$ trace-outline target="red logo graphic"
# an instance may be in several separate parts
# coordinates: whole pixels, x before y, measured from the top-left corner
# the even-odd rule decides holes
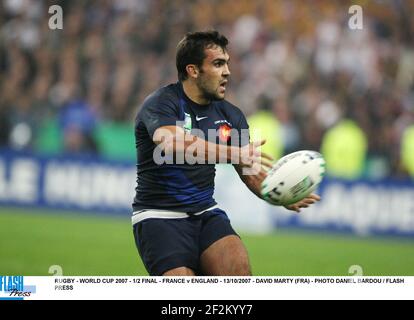
[[[219,130],[219,137],[220,141],[227,143],[229,141],[231,134],[231,127],[226,124],[222,125],[221,125],[218,130]]]

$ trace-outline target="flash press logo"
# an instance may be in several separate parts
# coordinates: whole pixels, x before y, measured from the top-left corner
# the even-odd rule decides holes
[[[35,293],[35,287],[24,286],[24,276],[0,276],[0,300],[22,300],[26,297],[30,297],[31,293]]]

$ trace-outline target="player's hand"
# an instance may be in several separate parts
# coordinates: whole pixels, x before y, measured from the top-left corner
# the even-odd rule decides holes
[[[301,210],[301,208],[306,208],[315,203],[321,200],[320,196],[319,196],[315,194],[310,194],[305,198],[298,202],[291,205],[285,206],[286,209],[298,212],[298,214]]]
[[[266,143],[266,140],[262,140],[260,141],[254,141],[245,146],[240,148],[239,164],[243,167],[257,169],[256,172],[258,173],[262,170],[260,169],[263,165],[265,168],[271,168],[273,163],[271,162],[275,160],[270,156],[260,151],[260,147]]]

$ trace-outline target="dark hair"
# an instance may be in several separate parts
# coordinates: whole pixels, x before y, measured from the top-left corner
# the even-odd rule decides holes
[[[186,80],[188,76],[186,69],[186,65],[193,64],[201,68],[202,63],[206,56],[204,50],[215,45],[220,47],[226,51],[226,47],[228,43],[228,39],[217,31],[211,30],[212,31],[195,32],[191,32],[186,34],[184,38],[179,42],[177,46],[176,61],[176,65],[178,73],[178,79],[181,81]]]

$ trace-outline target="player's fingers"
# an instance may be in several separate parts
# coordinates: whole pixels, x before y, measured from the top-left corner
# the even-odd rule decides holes
[[[298,213],[301,211],[298,205],[294,204],[293,205],[285,206],[285,208],[292,211],[296,211]]]
[[[317,201],[320,201],[321,199],[322,198],[318,195],[314,194],[310,194],[307,198],[309,198],[313,199]]]
[[[252,145],[255,149],[256,148],[265,144],[266,143],[266,139],[261,139],[263,140],[254,141],[253,140]]]
[[[261,159],[261,165],[267,168],[267,169],[271,169],[273,165],[271,162]]]
[[[270,161],[274,161],[275,159],[271,156],[265,153],[261,152],[261,157],[266,159]]]
[[[310,198],[306,198],[302,200],[304,202],[308,204],[313,204],[317,202],[317,200]]]

